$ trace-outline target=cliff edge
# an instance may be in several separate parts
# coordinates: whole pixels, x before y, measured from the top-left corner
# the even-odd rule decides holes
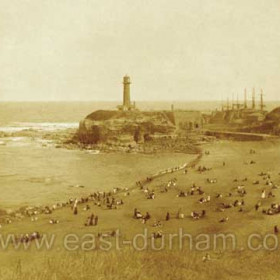
[[[172,137],[175,132],[175,120],[173,112],[155,111],[156,112],[128,111],[117,111],[99,110],[90,114],[83,120],[80,123],[77,135],[80,142],[87,144],[92,144],[107,143],[134,145],[137,143],[142,143],[154,138],[167,137]]]

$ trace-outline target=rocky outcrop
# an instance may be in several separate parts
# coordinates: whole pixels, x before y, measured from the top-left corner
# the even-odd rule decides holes
[[[170,137],[174,134],[175,128],[175,122],[173,112],[152,112],[130,111],[108,111],[100,110],[94,112],[86,117],[85,119],[80,122],[79,128],[77,136],[79,141],[86,144],[113,143],[125,144],[132,145],[146,141],[155,137]]]

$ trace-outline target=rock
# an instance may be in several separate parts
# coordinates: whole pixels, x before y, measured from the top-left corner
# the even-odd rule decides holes
[[[166,112],[162,111],[156,112],[126,111],[106,111],[100,110],[94,112],[81,121],[77,135],[78,141],[85,144],[97,144],[104,143],[114,145],[135,147],[137,143],[142,143],[148,140],[154,135],[161,136],[167,136],[174,135],[175,129],[175,125],[174,114],[171,112]]]

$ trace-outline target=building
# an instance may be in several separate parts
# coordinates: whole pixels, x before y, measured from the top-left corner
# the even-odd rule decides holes
[[[130,77],[126,75],[126,76],[123,77],[123,104],[118,106],[117,108],[122,111],[129,111],[134,110],[136,109],[135,104],[134,102],[132,105],[130,97],[130,86],[131,82]]]

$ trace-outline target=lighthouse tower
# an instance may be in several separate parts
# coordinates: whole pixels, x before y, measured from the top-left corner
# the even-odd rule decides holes
[[[133,104],[131,103],[130,94],[130,87],[131,81],[129,76],[127,75],[123,77],[123,104],[119,106],[118,105],[118,109],[123,111],[134,110],[135,108],[135,103]]]
[[[125,108],[129,109],[131,105],[130,96],[130,86],[131,82],[130,81],[130,77],[126,75],[126,76],[123,77],[123,108]]]

